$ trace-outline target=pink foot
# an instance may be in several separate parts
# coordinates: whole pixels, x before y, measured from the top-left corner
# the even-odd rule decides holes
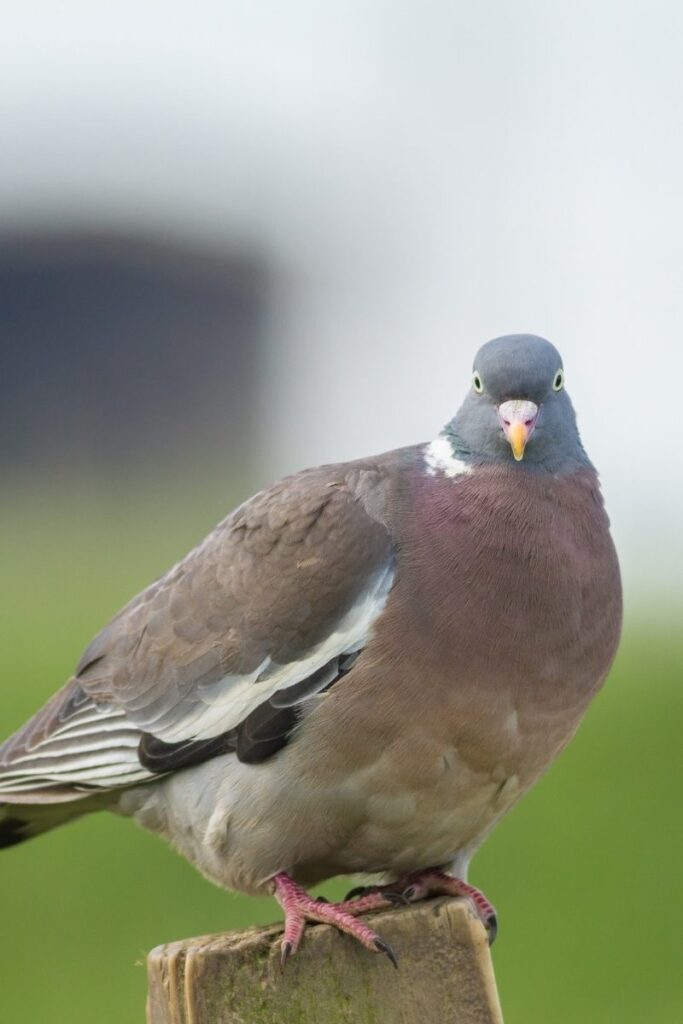
[[[431,868],[411,875],[405,880],[401,895],[410,902],[420,900],[432,895],[449,895],[469,898],[488,935],[489,945],[495,940],[498,928],[496,910],[480,890],[438,868]]]
[[[363,922],[356,920],[354,915],[377,907],[390,905],[388,900],[373,898],[375,894],[359,899],[336,904],[314,899],[285,873],[279,873],[272,878],[273,891],[285,914],[285,926],[281,949],[281,967],[285,966],[290,956],[296,952],[304,932],[307,920],[331,924],[340,930],[355,937],[370,951],[385,953],[397,968],[397,958],[390,946]]]

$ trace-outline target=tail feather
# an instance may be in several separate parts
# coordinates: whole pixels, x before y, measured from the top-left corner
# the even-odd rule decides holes
[[[68,803],[43,805],[31,804],[14,804],[0,803],[0,849],[14,846],[78,818],[87,813],[99,809],[101,801],[86,798]]]

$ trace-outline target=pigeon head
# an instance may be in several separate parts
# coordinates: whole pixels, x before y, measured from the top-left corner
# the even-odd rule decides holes
[[[459,411],[444,431],[455,456],[473,463],[518,463],[522,466],[555,472],[568,471],[590,464],[579,437],[574,410],[565,388],[565,375],[561,355],[549,341],[535,335],[511,335],[493,339],[480,348],[474,360],[470,389]]]

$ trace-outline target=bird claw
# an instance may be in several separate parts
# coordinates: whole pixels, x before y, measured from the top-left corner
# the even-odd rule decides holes
[[[406,906],[410,906],[410,898],[408,897],[406,892],[398,892],[386,890],[381,893],[385,899],[395,906],[401,905]]]
[[[447,873],[438,867],[419,872],[416,872],[407,878],[408,883],[401,894],[405,902],[410,903],[435,895],[455,896],[468,899],[475,913],[486,929],[489,945],[493,944],[498,931],[498,922],[495,910],[481,891],[458,878]],[[391,899],[390,894],[385,892],[385,898]]]
[[[373,885],[363,886],[365,885],[360,885],[354,887],[348,891],[344,898],[343,902],[347,902],[356,898],[360,898],[378,891],[378,887]]]
[[[283,972],[293,952],[293,944],[289,941],[283,941],[281,946],[280,963],[280,970]]]
[[[280,963],[283,970],[290,957],[297,951],[307,920],[327,923],[354,937],[369,950],[386,954],[394,967],[398,969],[398,960],[391,946],[356,916],[367,910],[375,910],[385,906],[407,905],[431,895],[447,895],[467,898],[486,929],[489,945],[493,944],[498,931],[497,915],[493,907],[478,889],[436,867],[405,877],[406,886],[400,889],[376,886],[359,886],[349,892],[342,903],[330,903],[324,897],[312,898],[285,873],[278,874],[272,879],[273,892],[285,911],[285,935],[281,947]],[[393,885],[400,887],[404,884],[400,881]]]
[[[280,873],[272,879],[274,895],[285,911],[285,926],[280,955],[280,964],[282,970],[292,955],[296,953],[307,923],[311,921],[329,924],[341,931],[351,935],[370,951],[385,953],[396,968],[397,958],[391,947],[364,922],[355,916],[364,910],[366,901],[375,901],[374,895],[366,896],[355,902],[356,906],[351,909],[346,902],[339,904],[313,898],[285,873]]]
[[[483,922],[486,929],[489,946],[492,946],[497,936],[498,930],[498,922],[496,913],[490,913]]]
[[[393,965],[395,969],[399,969],[398,959],[391,946],[384,940],[380,938],[375,938],[374,944],[378,952],[385,953]]]

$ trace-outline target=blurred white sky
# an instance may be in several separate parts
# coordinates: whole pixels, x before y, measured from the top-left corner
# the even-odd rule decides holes
[[[501,333],[529,331],[546,335],[560,347],[587,448],[601,470],[633,606],[656,593],[681,594],[683,487],[680,428],[683,306],[683,7],[665,2],[443,2],[245,3],[130,0],[47,3],[4,4],[0,54],[0,228],[100,224],[184,235],[223,245],[243,240],[268,254],[278,272],[271,327],[273,376],[263,384],[261,444],[269,477],[309,464],[359,455],[431,437],[455,410],[467,386],[472,354],[484,340]]]

